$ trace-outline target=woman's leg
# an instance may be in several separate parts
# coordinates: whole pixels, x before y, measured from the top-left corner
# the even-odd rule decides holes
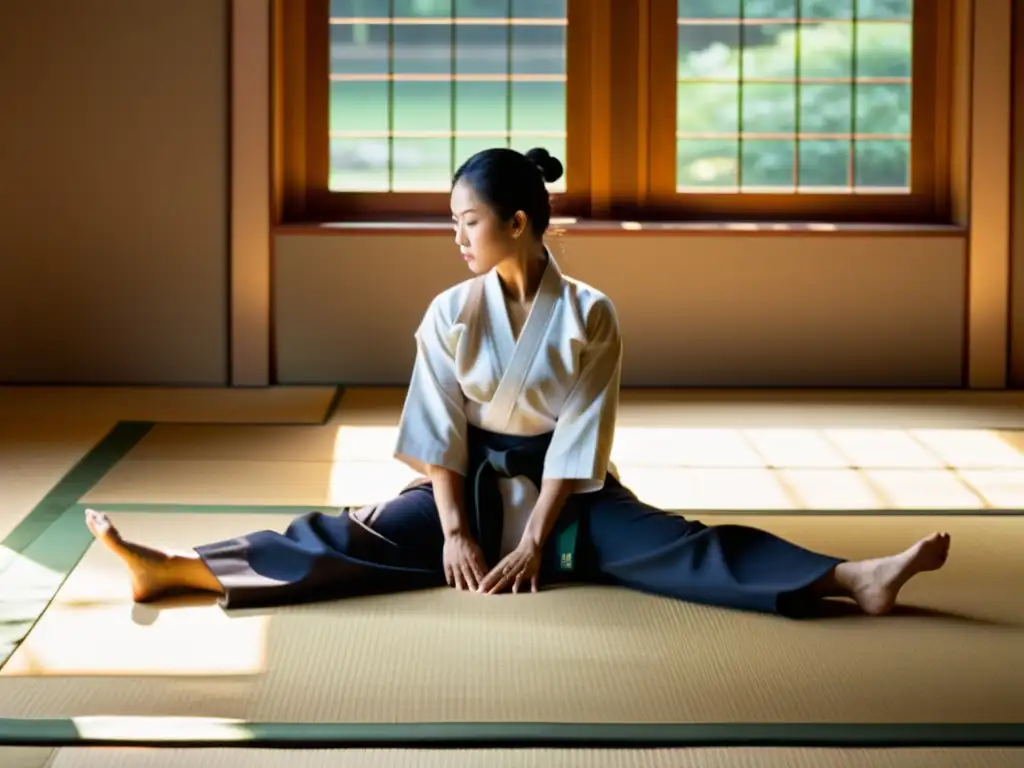
[[[814,598],[837,596],[848,597],[856,601],[863,611],[871,615],[884,615],[890,612],[896,604],[900,590],[914,576],[920,573],[940,569],[948,557],[950,537],[947,532],[935,532],[921,539],[902,552],[869,560],[842,562],[806,589],[804,595]]]
[[[589,567],[604,579],[640,590],[695,602],[757,611],[797,615],[814,599],[831,596],[850,596],[867,614],[884,614],[893,608],[900,588],[915,574],[941,567],[949,550],[948,534],[932,534],[903,552],[874,560],[851,562],[813,552],[758,528],[736,525],[708,526],[646,505],[610,476],[606,488],[589,500],[585,526]]]
[[[225,608],[303,602],[353,595],[444,585],[442,559],[443,537],[430,485],[420,485],[387,502],[336,515],[314,512],[295,519],[284,533],[266,530],[227,540],[203,545],[187,552],[167,552],[124,540],[106,515],[88,509],[86,521],[93,534],[123,560],[128,567],[134,599],[149,602],[171,593],[197,591],[217,593]]]
[[[86,509],[86,523],[95,538],[119,556],[128,568],[134,600],[144,603],[171,592],[211,592],[222,594],[223,590],[216,578],[194,551],[174,552],[156,549],[137,543],[125,540],[106,514],[90,509]]]

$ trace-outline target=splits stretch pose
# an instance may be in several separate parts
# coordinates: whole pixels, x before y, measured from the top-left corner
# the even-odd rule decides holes
[[[622,344],[615,306],[601,291],[565,275],[543,242],[552,214],[546,184],[560,178],[563,165],[542,148],[523,153],[501,148],[476,153],[454,174],[450,200],[457,246],[472,276],[434,297],[416,332],[416,359],[398,430],[395,457],[415,469],[420,479],[391,499],[339,514],[312,512],[295,518],[284,533],[264,530],[174,553],[126,540],[102,511],[85,512],[91,532],[126,563],[135,600],[146,601],[182,591],[213,592],[225,608],[277,605],[391,591],[448,586],[483,593],[536,591],[541,585],[565,582],[609,584],[697,603],[790,616],[807,616],[821,597],[846,597],[874,616],[890,612],[908,579],[944,565],[951,542],[947,533],[934,532],[900,552],[856,562],[813,551],[756,527],[706,524],[647,505],[620,483],[610,459],[619,396]]]

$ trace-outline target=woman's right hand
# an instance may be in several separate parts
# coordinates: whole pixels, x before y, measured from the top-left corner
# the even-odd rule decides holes
[[[486,575],[487,570],[482,551],[471,535],[467,533],[457,533],[445,538],[442,557],[447,584],[460,590],[476,591],[479,584]]]

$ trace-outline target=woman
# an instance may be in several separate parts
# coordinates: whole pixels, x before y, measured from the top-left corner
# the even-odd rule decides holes
[[[456,241],[473,277],[435,297],[416,332],[417,354],[394,453],[423,477],[392,500],[338,515],[311,513],[294,520],[284,535],[267,530],[173,555],[123,540],[105,514],[87,511],[89,529],[127,563],[136,601],[154,600],[173,590],[217,592],[224,607],[281,604],[376,592],[447,585],[481,593],[516,592],[559,581],[603,582],[699,603],[795,616],[825,596],[847,596],[870,615],[891,611],[901,587],[916,573],[941,567],[948,553],[949,535],[934,533],[899,554],[856,563],[812,552],[756,528],[734,525],[708,526],[646,505],[620,484],[609,462],[618,402],[622,350],[616,313],[610,300],[596,289],[564,276],[542,242],[552,213],[545,183],[559,179],[563,166],[543,150],[491,149],[471,157],[454,175],[451,200]]]

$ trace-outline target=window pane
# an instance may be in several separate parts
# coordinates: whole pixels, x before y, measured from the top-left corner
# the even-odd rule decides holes
[[[330,152],[330,164],[329,189],[336,191],[376,191],[383,192],[389,190],[390,147],[387,139],[353,138],[331,138],[329,146]]]
[[[678,17],[683,18],[736,18],[740,15],[741,0],[678,0]]]
[[[741,145],[741,184],[744,191],[754,188],[776,192],[792,191],[796,187],[795,166],[795,140],[744,140]]]
[[[796,84],[772,84],[750,83],[742,85],[742,96],[743,132],[770,133],[793,133],[796,125]]]
[[[912,94],[913,0],[678,0],[677,115],[677,188],[681,191],[740,186],[743,193],[847,191],[908,191]]]
[[[760,79],[783,80],[791,81],[796,77],[797,57],[797,25],[788,24],[743,24],[743,78],[755,80]]]
[[[512,53],[511,72],[515,74],[535,74],[564,75],[566,71],[566,42],[564,26],[544,25],[546,26],[515,26],[511,27]]]
[[[801,14],[803,19],[842,19],[849,20],[853,18],[854,0],[803,0],[801,6]],[[863,6],[866,0],[858,0],[859,5]]]
[[[455,120],[455,130],[459,133],[485,131],[494,135],[497,142],[502,143],[509,130],[508,106],[510,90],[508,82],[485,82],[459,81],[454,84],[456,109]]]
[[[351,82],[343,81],[330,83],[331,91],[329,121],[329,129],[332,135],[342,132],[349,134],[359,133],[386,136],[389,122],[389,90],[387,82]]]
[[[858,18],[865,19],[897,19],[908,20],[912,17],[913,5],[914,0],[858,0],[857,7]]]
[[[682,134],[691,134],[716,133],[734,136],[738,130],[739,100],[739,86],[735,84],[705,83],[680,83],[677,88],[677,130]]]
[[[910,147],[909,141],[891,140],[882,140],[872,141],[866,140],[855,143],[855,183],[858,189],[871,188],[893,191],[906,191],[909,186]]]
[[[387,75],[389,66],[388,45],[389,45],[388,26],[380,24],[350,23],[337,21],[330,26],[330,74],[335,75]]]
[[[875,77],[910,78],[912,71],[912,27],[909,23],[899,22],[857,22],[856,26],[857,48],[856,69],[858,77]]]
[[[433,74],[450,76],[452,69],[452,29],[451,25],[421,24],[391,24],[392,72],[398,75],[422,75]]]
[[[909,85],[901,84],[858,84],[856,91],[856,133],[864,134],[900,134],[901,138],[910,134],[911,120],[911,97]]]
[[[744,0],[744,15],[748,18],[796,18],[798,14],[798,0]]]
[[[512,82],[511,115],[512,134],[523,132],[561,133],[565,131],[566,122],[565,103],[565,84],[560,82]]]
[[[681,190],[700,191],[734,191],[738,183],[738,141],[734,139],[707,140],[693,139],[679,139],[677,143],[677,185]]]
[[[854,27],[852,23],[834,22],[801,25],[799,36],[799,65],[800,77],[804,79],[849,79],[853,73],[854,61],[853,50]]]
[[[456,28],[456,40],[455,71],[461,75],[503,75],[508,71],[509,47],[509,29],[508,25],[484,24],[458,24]]]
[[[806,191],[820,192],[839,191],[846,192],[850,190],[850,157],[851,147],[849,141],[813,140],[802,140],[799,145],[798,151],[799,163],[799,185]]]
[[[725,24],[701,24],[699,19],[681,19],[678,28],[678,79],[682,81],[737,80],[739,76],[740,27],[737,23]]]
[[[848,84],[837,85],[802,84],[800,90],[800,127],[802,132],[821,134],[822,133],[837,134],[844,137],[848,135],[852,125],[852,106],[854,94],[853,88]]]
[[[397,81],[392,84],[392,131],[397,133],[430,131],[449,133],[452,129],[452,82],[448,80],[423,82],[413,81]]]
[[[546,18],[565,19],[567,15],[567,0],[512,0],[512,16],[516,18]],[[485,0],[481,2],[477,1],[476,5],[495,5]]]
[[[426,191],[445,190],[449,189],[453,166],[451,138],[394,138],[393,143],[393,155],[391,160],[393,168],[392,187],[393,191],[421,192]]]
[[[330,189],[352,191],[447,191],[454,168],[476,151],[495,146],[546,146],[565,163],[566,0],[332,0],[330,7]]]

